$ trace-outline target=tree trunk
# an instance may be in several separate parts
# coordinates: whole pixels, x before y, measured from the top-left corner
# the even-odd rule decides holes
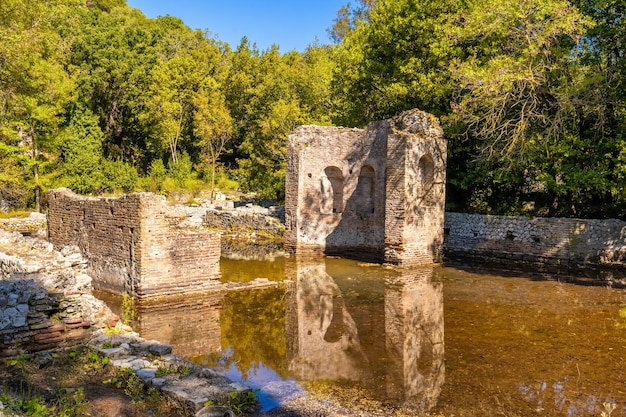
[[[32,156],[34,164],[33,165],[33,174],[35,186],[34,192],[35,194],[35,211],[40,213],[41,209],[41,188],[39,184],[38,169],[37,161],[38,153],[34,132],[31,131]]]

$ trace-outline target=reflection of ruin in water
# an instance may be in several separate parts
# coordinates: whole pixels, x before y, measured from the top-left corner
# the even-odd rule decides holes
[[[378,267],[362,268],[352,261],[319,259],[307,261],[287,261],[285,268],[286,287],[214,292],[201,297],[187,297],[139,306],[136,327],[143,337],[171,344],[175,353],[205,365],[220,368],[225,372],[237,365],[237,372],[247,378],[246,383],[263,391],[265,381],[255,385],[254,379],[258,369],[269,368],[282,380],[294,378],[298,381],[331,380],[341,384],[356,385],[366,389],[371,398],[398,406],[403,405],[422,410],[428,409],[434,405],[444,379],[443,354],[443,294],[441,284],[432,283],[433,267],[413,268],[402,273]],[[247,262],[239,260],[240,267]]]
[[[444,380],[444,363],[443,293],[441,284],[432,283],[433,267],[407,268],[400,274],[388,272],[391,284],[384,286],[381,277],[370,277],[381,281],[375,291],[368,293],[360,276],[345,276],[345,273],[359,274],[358,270],[341,270],[345,263],[322,262],[298,262],[296,278],[289,299],[287,326],[290,339],[288,346],[288,368],[299,380],[351,380],[359,383],[380,400],[385,400],[426,411],[434,406]],[[338,272],[337,277],[331,276],[334,271]]]

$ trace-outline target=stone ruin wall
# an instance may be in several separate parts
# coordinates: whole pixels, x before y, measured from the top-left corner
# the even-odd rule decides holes
[[[177,227],[183,218],[168,207],[163,197],[148,193],[135,193],[119,198],[88,198],[77,195],[66,189],[56,189],[49,192],[48,234],[50,242],[58,249],[68,245],[77,245],[88,260],[89,273],[94,277],[94,287],[119,294],[127,293],[141,298],[175,294],[183,292],[199,292],[219,284],[219,267],[220,247],[219,234],[211,231],[182,229]]]
[[[108,319],[107,324],[114,326],[118,322],[102,306],[102,311],[96,310],[88,304],[91,300],[84,295],[78,294],[63,295],[59,293],[49,292],[33,279],[11,281],[0,281],[0,357],[18,356],[22,351],[35,352],[54,349],[82,344],[90,338],[97,321],[103,319]]]
[[[91,280],[84,272],[86,262],[77,251],[66,250],[61,253],[52,250],[52,245],[38,239],[26,238],[17,233],[11,233],[0,230],[0,357],[16,356],[24,352],[36,352],[78,345],[89,339],[94,331],[105,326],[115,326],[120,318],[113,314],[104,303],[94,297],[91,292]]]
[[[595,220],[560,218],[530,218],[518,216],[498,216],[456,213],[447,212],[445,222],[445,253],[447,257],[459,259],[470,259],[498,263],[518,262],[558,267],[604,266],[621,267],[626,266],[626,222],[617,219]]]
[[[388,139],[386,195],[385,242],[385,262],[397,264],[425,264],[439,261],[443,249],[443,226],[445,211],[445,195],[447,143],[443,136],[443,132],[436,117],[428,113],[417,111],[408,111],[393,120],[393,128]]]
[[[410,110],[392,119],[372,123],[364,129],[353,129],[337,127],[301,126],[287,138],[287,169],[285,215],[285,250],[299,255],[316,254],[338,255],[380,262],[399,264],[421,264],[435,262],[440,255],[443,242],[443,228],[445,183],[446,141],[438,121],[433,115],[417,110]]]
[[[288,143],[287,181],[286,188],[286,226],[285,247],[287,251],[301,255],[326,253],[344,255],[356,252],[375,261],[381,261],[384,248],[384,187],[373,188],[373,184],[384,184],[386,145],[383,135],[377,135],[375,128],[368,131],[337,127],[303,126],[295,130]]]

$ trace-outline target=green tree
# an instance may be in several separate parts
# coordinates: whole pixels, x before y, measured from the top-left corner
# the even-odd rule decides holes
[[[334,19],[332,27],[327,30],[327,31],[333,42],[338,43],[342,42],[355,27],[359,22],[368,20],[370,11],[375,7],[378,0],[356,0],[356,6],[353,7],[350,2],[340,8],[335,19]]]
[[[476,147],[475,162],[468,167],[480,181],[474,185],[474,196],[486,197],[487,206],[498,211],[529,212],[533,214],[575,216],[605,216],[615,212],[613,194],[617,193],[615,168],[619,151],[616,147],[614,122],[608,122],[606,112],[598,98],[598,76],[593,74],[585,60],[585,40],[593,27],[592,22],[566,1],[536,0],[531,2],[490,5],[483,1],[473,1],[468,13],[452,27],[450,32],[455,41],[471,54],[453,67],[452,74],[457,83],[454,102],[455,120],[463,124]],[[508,207],[501,207],[506,200]]]
[[[200,31],[173,31],[164,40],[165,44],[159,60],[150,74],[150,82],[143,120],[152,125],[153,129],[148,145],[152,147],[155,154],[167,148],[173,163],[177,163],[181,139],[187,139],[188,143],[182,145],[189,150],[196,145],[193,136],[193,124],[195,105],[199,103],[198,95],[207,94],[201,90],[211,83],[210,79],[221,75],[223,66],[222,51],[219,45],[207,39],[206,34]]]
[[[145,140],[149,135],[151,126],[144,123],[140,116],[145,109],[150,73],[157,61],[163,38],[168,30],[185,30],[181,21],[179,26],[170,29],[159,24],[160,20],[149,20],[137,10],[126,7],[114,7],[117,1],[96,1],[90,10],[77,9],[76,16],[79,20],[78,28],[69,34],[67,29],[63,29],[64,35],[75,37],[71,50],[69,68],[77,84],[78,101],[89,108],[99,119],[99,123],[104,134],[103,153],[109,157],[147,165],[153,156],[148,152]]]
[[[390,117],[407,109],[417,107],[439,115],[448,113],[452,85],[449,68],[455,57],[462,56],[462,49],[456,48],[446,35],[448,21],[451,15],[462,9],[464,1],[449,1],[388,0],[376,2],[368,14],[368,20],[356,21],[356,25],[346,36],[338,53],[333,88],[338,114],[334,122],[345,125],[358,126],[374,120]]]
[[[195,111],[194,114],[194,120],[195,132],[199,139],[203,163],[207,166],[210,171],[211,181],[211,201],[214,197],[215,181],[215,173],[218,160],[232,136],[232,118],[226,105],[223,93],[219,90],[216,82],[212,79],[207,79],[206,84],[198,91],[194,100]]]
[[[0,14],[0,141],[7,146],[22,146],[31,159],[26,165],[23,159],[15,160],[16,165],[20,164],[30,172],[30,177],[25,185],[34,192],[34,201],[36,210],[40,209],[43,184],[40,176],[48,155],[56,150],[55,140],[63,115],[65,105],[72,99],[72,83],[65,69],[65,55],[67,51],[67,45],[59,35],[56,29],[58,25],[65,24],[74,7],[82,7],[75,1],[36,1],[8,0],[3,2]],[[5,155],[16,154],[8,151]]]
[[[303,54],[294,51],[284,55],[280,54],[276,46],[261,53],[244,38],[238,48],[232,54],[230,72],[224,84],[227,103],[234,121],[234,141],[242,188],[246,191],[255,191],[262,197],[280,200],[284,199],[284,188],[286,137],[297,125],[309,123],[329,124],[332,113],[332,103],[330,99],[330,85],[332,65],[332,51],[328,48],[313,45]]]
[[[62,152],[61,159],[63,163],[62,168],[64,178],[64,185],[79,193],[97,193],[102,191],[105,186],[105,179],[102,167],[103,160],[102,149],[104,135],[98,124],[99,119],[88,110],[77,110],[63,136],[61,148]]]

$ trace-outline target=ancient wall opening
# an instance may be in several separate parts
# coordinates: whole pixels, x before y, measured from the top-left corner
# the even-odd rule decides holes
[[[324,214],[341,213],[343,210],[343,198],[344,178],[340,169],[334,166],[330,166],[325,168],[321,177],[320,182],[321,197],[320,200],[320,211]]]
[[[446,141],[438,121],[435,117],[419,110],[409,110],[394,118],[371,123],[365,129],[313,126],[301,126],[287,138],[286,219],[285,249],[290,252],[300,254],[326,254],[350,257],[363,260],[396,263],[426,263],[433,262],[443,242],[443,212],[445,175]],[[425,195],[429,198],[428,205],[422,200]],[[314,173],[322,171],[317,178]]]
[[[358,178],[357,186],[355,191],[356,199],[356,207],[357,213],[361,216],[372,216],[375,212],[375,198],[374,200],[376,182],[375,181],[376,176],[375,173],[374,168],[368,165],[364,165],[361,169]]]

